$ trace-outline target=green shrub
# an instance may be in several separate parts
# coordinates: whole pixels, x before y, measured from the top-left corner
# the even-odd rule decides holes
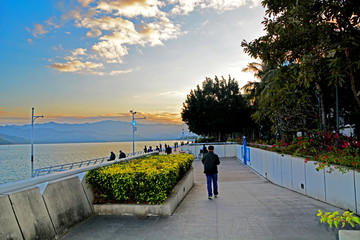
[[[135,203],[162,204],[166,199],[182,176],[191,168],[194,157],[188,154],[177,154],[175,155],[154,155],[138,159],[123,163],[115,164],[110,166],[92,170],[87,173],[87,181],[91,184],[96,196],[96,203],[116,202],[119,203]]]

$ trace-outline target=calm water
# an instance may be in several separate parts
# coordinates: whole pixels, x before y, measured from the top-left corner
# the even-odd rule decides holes
[[[118,157],[118,155],[120,148],[123,152],[128,153],[132,152],[132,142],[108,142],[104,143],[74,143],[52,144],[34,144],[34,169],[55,165],[105,157],[109,157],[112,150]],[[31,147],[29,143],[25,145],[0,145],[0,184],[30,178],[31,166]],[[135,151],[143,151],[144,146],[152,146],[153,150],[160,143],[164,146],[165,143],[173,146],[174,141],[152,141],[140,142],[135,142]]]

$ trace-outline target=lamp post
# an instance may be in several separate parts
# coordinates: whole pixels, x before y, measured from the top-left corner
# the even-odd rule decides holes
[[[135,118],[135,115],[137,112],[133,110],[130,110],[130,113],[132,113],[132,130],[133,128],[132,134],[133,150],[133,156],[135,153],[135,145],[134,147],[135,139],[134,134],[137,129],[136,126],[136,121],[134,120],[139,119],[146,119],[146,117],[140,118]]]
[[[33,129],[34,121],[38,118],[43,118],[43,115],[39,116],[35,116],[34,113],[34,108],[32,108],[32,112],[31,125],[31,177],[33,177],[33,164],[34,160],[33,151],[33,131],[34,133]]]

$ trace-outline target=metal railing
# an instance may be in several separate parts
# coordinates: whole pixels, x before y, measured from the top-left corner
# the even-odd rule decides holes
[[[109,159],[109,157],[102,157],[104,158],[100,158],[87,160],[76,162],[57,165],[35,169],[34,168],[33,175],[35,177],[46,175],[57,172],[61,172],[70,170],[78,168],[85,167],[93,165],[101,164]],[[144,154],[142,151],[138,151],[138,152],[126,154],[126,158],[138,156]],[[126,160],[125,157],[124,160]]]

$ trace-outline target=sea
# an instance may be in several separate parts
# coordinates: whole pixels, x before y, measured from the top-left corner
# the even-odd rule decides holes
[[[133,146],[133,142],[102,142],[98,143],[70,143],[48,144],[33,144],[34,154],[34,169],[56,165],[106,157],[109,157],[112,150],[118,157],[119,149],[126,153],[132,153]],[[17,144],[15,145],[0,145],[0,184],[31,178],[31,144]],[[175,142],[181,142],[178,140],[171,140],[167,141],[135,141],[135,152],[144,150],[144,146],[150,147],[151,145],[154,150],[161,142],[163,149],[165,144],[173,146]]]

